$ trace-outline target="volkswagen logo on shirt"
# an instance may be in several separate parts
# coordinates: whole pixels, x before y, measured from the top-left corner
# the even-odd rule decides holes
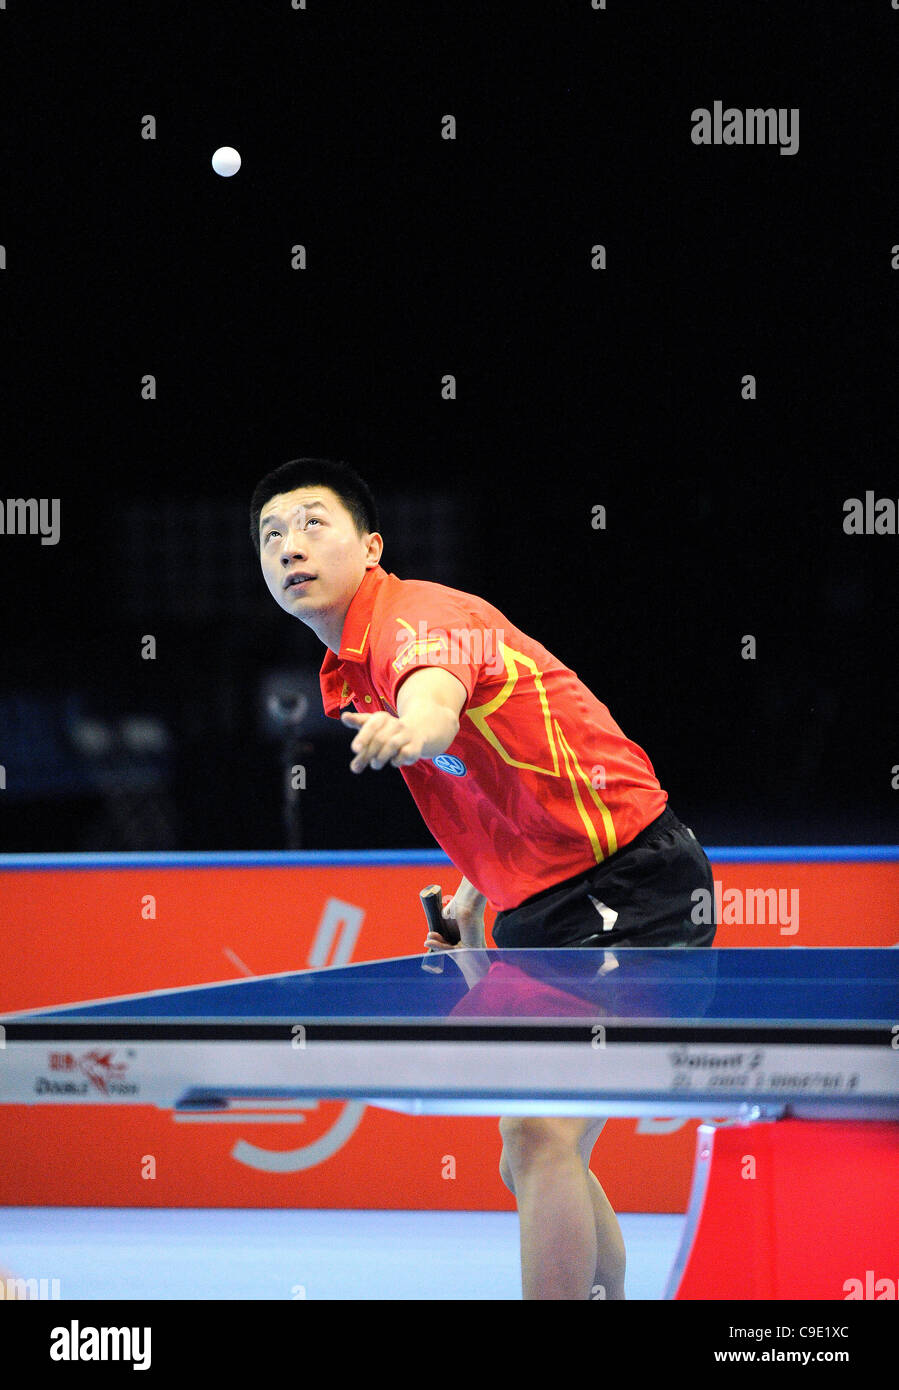
[[[467,769],[464,763],[458,758],[452,755],[446,754],[441,754],[434,757],[433,761],[435,766],[441,770],[455,776],[462,776],[466,774]]]

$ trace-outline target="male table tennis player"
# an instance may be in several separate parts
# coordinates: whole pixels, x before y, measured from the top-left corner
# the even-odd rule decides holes
[[[324,710],[353,729],[351,770],[398,768],[432,834],[464,877],[442,913],[456,924],[463,948],[485,948],[485,904],[498,909],[492,936],[500,948],[709,946],[716,927],[693,922],[694,890],[705,889],[714,902],[712,869],[696,838],[674,815],[644,751],[625,736],[608,710],[563,663],[485,600],[435,583],[402,580],[380,566],[384,546],[371,491],[348,464],[300,458],[284,464],[259,481],[251,500],[251,532],[266,584],[280,607],[312,629],[328,649],[320,673]],[[501,1119],[501,1177],[516,1197],[521,1229],[522,1286],[524,1299],[624,1298],[625,1251],[618,1220],[588,1163],[603,1121],[598,1119],[509,1117]],[[426,945],[451,950],[457,933],[429,933]]]

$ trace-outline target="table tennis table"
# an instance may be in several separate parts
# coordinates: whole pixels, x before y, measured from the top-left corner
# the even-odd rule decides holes
[[[0,1015],[6,1041],[0,1060],[0,1101],[128,1103],[183,1109],[222,1107],[247,1098],[352,1098],[414,1113],[632,1115],[667,1113],[899,1119],[899,1053],[894,1045],[899,1014],[899,951],[888,949],[677,949],[456,951],[242,979]],[[76,1067],[60,1068],[59,1049],[77,1046]]]
[[[259,1100],[352,1099],[412,1114],[631,1116],[687,1115],[714,1121],[700,1127],[688,1231],[693,1252],[703,1209],[709,1205],[713,1150],[726,1146],[728,1129],[768,1126],[766,1145],[801,1122],[828,1128],[827,1148],[843,1155],[850,1130],[876,1139],[876,1160],[899,1157],[899,950],[871,948],[828,948],[459,950],[170,989],[0,1015],[0,1104],[147,1104],[182,1112],[229,1109]],[[682,1286],[689,1260],[683,1248],[674,1272]]]

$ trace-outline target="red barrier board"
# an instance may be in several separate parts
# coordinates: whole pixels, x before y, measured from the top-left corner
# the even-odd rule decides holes
[[[697,1134],[696,1207],[691,1249],[674,1297],[684,1300],[896,1300],[899,1275],[899,1124],[871,1122],[854,1123],[790,1119],[721,1128],[702,1125]]]

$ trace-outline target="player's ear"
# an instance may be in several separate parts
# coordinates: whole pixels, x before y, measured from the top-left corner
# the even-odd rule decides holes
[[[378,532],[368,533],[366,540],[367,547],[366,562],[367,569],[371,569],[380,563],[380,559],[383,553],[384,544],[382,535]]]

